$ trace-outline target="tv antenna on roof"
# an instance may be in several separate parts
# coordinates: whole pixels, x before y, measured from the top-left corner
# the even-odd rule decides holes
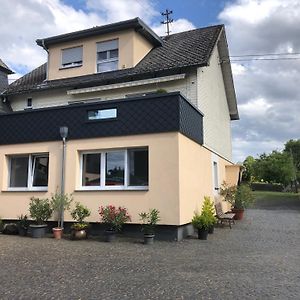
[[[165,12],[162,12],[161,15],[167,18],[163,21],[161,21],[161,24],[166,24],[167,30],[166,32],[168,36],[170,33],[170,31],[169,24],[173,22],[173,19],[168,17],[170,16],[169,15],[173,14],[173,11],[171,10],[166,9]]]

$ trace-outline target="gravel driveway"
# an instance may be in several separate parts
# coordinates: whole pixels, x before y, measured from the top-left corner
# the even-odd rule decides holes
[[[207,241],[202,241],[192,238],[179,242],[157,242],[152,246],[144,246],[139,240],[120,238],[115,243],[104,243],[97,239],[83,241],[55,240],[51,238],[37,239],[22,237],[0,235],[0,299],[154,299],[300,299],[300,214],[298,210],[273,210],[255,209],[247,211],[245,219],[234,225],[232,231],[228,228],[217,228]]]

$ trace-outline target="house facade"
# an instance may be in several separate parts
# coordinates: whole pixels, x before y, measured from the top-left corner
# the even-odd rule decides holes
[[[139,223],[139,213],[156,207],[161,213],[160,230],[163,237],[179,240],[191,231],[190,224],[194,211],[201,209],[204,195],[215,197],[223,180],[233,184],[237,182],[239,168],[232,163],[230,122],[239,119],[224,26],[213,26],[175,34],[163,38],[159,37],[138,18],[131,20],[38,40],[37,44],[47,50],[48,62],[13,83],[1,94],[2,102],[12,111],[0,116],[0,121],[4,126],[0,126],[0,173],[0,214],[3,219],[16,219],[18,215],[27,213],[30,196],[49,197],[57,190],[61,189],[62,167],[62,142],[59,131],[60,126],[68,127],[66,151],[64,191],[73,194],[74,200],[82,203],[90,208],[92,212],[89,221],[95,224],[99,221],[98,206],[111,204],[125,206],[132,217],[132,228]],[[65,221],[73,221],[66,212]]]

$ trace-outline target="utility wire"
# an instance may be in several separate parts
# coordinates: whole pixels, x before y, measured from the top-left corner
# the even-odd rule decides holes
[[[261,57],[266,56],[280,56],[285,55],[283,56],[292,55],[300,55],[300,53],[271,53],[267,54],[267,53],[265,54],[254,54],[238,55],[230,55],[230,57],[257,57],[257,56]]]

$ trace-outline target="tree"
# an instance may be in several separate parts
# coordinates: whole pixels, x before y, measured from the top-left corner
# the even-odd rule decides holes
[[[291,155],[286,152],[282,152],[274,151],[268,155],[267,154],[263,154],[257,159],[253,165],[253,173],[256,178],[261,181],[266,181],[272,183],[281,183],[285,185],[289,184],[293,178],[293,172]]]
[[[252,156],[248,156],[244,161],[243,164],[244,168],[242,176],[242,181],[249,182],[251,182],[253,180],[254,174],[254,168],[255,160]]]
[[[289,140],[285,145],[285,147],[284,152],[290,154],[292,157],[294,166],[296,173],[297,180],[300,181],[300,139],[296,140]]]

